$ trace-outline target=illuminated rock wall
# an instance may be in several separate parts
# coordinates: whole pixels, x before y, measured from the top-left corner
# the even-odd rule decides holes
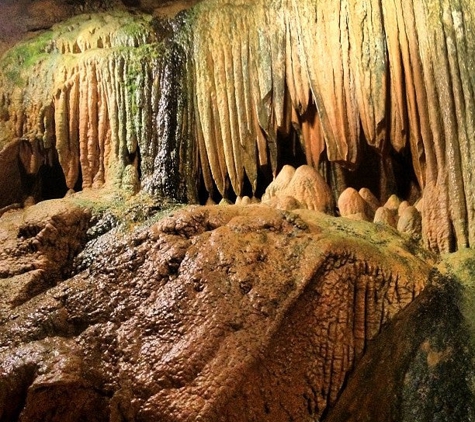
[[[276,0],[271,2],[208,0],[200,3],[168,25],[167,36],[162,36],[164,27],[157,30],[150,17],[139,15],[95,15],[87,21],[82,16],[8,52],[3,58],[0,104],[0,146],[16,139],[27,139],[32,147],[21,149],[21,160],[27,174],[35,174],[41,164],[58,158],[68,189],[113,185],[134,191],[140,186],[155,194],[192,202],[209,197],[261,196],[266,186],[286,162],[289,149],[301,149],[305,163],[321,171],[335,198],[348,186],[362,188],[348,183],[350,171],[373,180],[375,195],[385,202],[398,179],[391,167],[391,156],[406,156],[402,171],[414,186],[412,197],[422,193],[422,221],[424,241],[432,250],[445,252],[475,244],[475,194],[472,163],[474,130],[474,69],[473,3],[467,0],[356,2],[350,1]],[[335,169],[346,172],[346,180],[335,173]],[[378,165],[381,169],[367,176]]]
[[[140,171],[143,184],[156,193],[171,196],[184,196],[177,186],[169,187],[170,182],[180,178],[172,173],[179,167],[176,163],[181,153],[178,146],[181,134],[176,132],[182,117],[178,109],[181,95],[178,91],[180,63],[177,48],[165,50],[152,27],[151,17],[133,17],[125,14],[103,15],[81,16],[13,49],[4,56],[5,69],[2,75],[2,92],[0,103],[3,118],[0,124],[0,146],[16,138],[27,140],[32,147],[23,151],[22,162],[27,174],[35,174],[43,163],[52,165],[51,151],[55,149],[68,189],[79,189],[106,185],[121,187],[138,186]]]
[[[210,187],[212,178],[224,195],[226,175],[230,179],[234,192],[240,194],[244,173],[256,185],[256,166],[276,165],[278,132],[289,133],[291,126],[297,126],[308,163],[317,167],[324,149],[329,160],[356,167],[360,161],[364,142],[374,147],[384,155],[410,148],[414,172],[424,198],[423,223],[426,243],[433,249],[442,251],[473,245],[475,232],[475,212],[472,163],[474,128],[474,66],[473,3],[466,1],[395,1],[377,2],[286,0],[266,2],[226,1],[203,2],[193,27],[198,131],[197,137],[205,180]]]

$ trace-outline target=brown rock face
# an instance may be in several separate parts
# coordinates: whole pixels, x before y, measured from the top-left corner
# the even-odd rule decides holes
[[[434,408],[439,419],[472,420],[471,343],[451,340],[446,333],[464,334],[455,293],[427,283],[437,281],[431,266],[432,256],[419,250],[413,240],[421,237],[430,250],[442,253],[475,245],[474,123],[474,1],[424,1],[206,0],[174,20],[164,20],[197,1],[126,0],[118,1],[5,0],[0,6],[0,53],[25,34],[30,38],[1,56],[0,91],[0,422],[68,421],[315,421],[327,416],[329,420],[432,420]],[[194,202],[207,199],[226,206],[188,209],[132,232],[116,230],[93,240],[79,256],[87,237],[91,213],[70,201],[33,204],[36,200],[104,186]],[[462,374],[467,405],[441,393],[426,392],[450,373]],[[340,192],[340,214],[381,224],[332,218],[335,195]],[[261,199],[273,207],[254,206],[265,186],[281,167]],[[459,352],[469,370],[451,371]],[[475,277],[475,260],[466,263],[470,281]],[[80,12],[89,12],[62,24],[52,25]],[[234,197],[247,207],[228,206]],[[362,389],[368,379],[378,391]],[[432,322],[441,314],[446,321],[439,326]],[[379,416],[371,407],[381,403]],[[20,22],[8,17],[24,14]],[[410,204],[422,194],[416,208]],[[393,359],[394,366],[379,365]]]
[[[464,254],[470,256],[469,265],[465,265],[459,261],[455,272],[465,272],[466,279],[444,279],[440,273],[434,272],[430,285],[412,304],[402,311],[376,340],[370,344],[355,371],[349,378],[346,387],[337,404],[323,419],[327,422],[350,422],[371,421],[375,422],[444,421],[469,421],[475,417],[475,397],[472,383],[474,370],[473,323],[473,252],[468,250]]]
[[[0,331],[0,420],[53,421],[58,414],[62,421],[94,420],[187,421],[260,421],[315,420],[335,401],[349,371],[381,328],[420,293],[429,277],[428,255],[415,256],[417,248],[382,228],[365,222],[347,221],[306,210],[290,213],[259,205],[190,208],[119,239],[110,235],[83,252],[79,261],[94,257],[88,269],[21,304],[15,303],[4,317]]]
[[[90,214],[78,206],[62,202],[58,201],[46,201],[38,205],[34,205],[24,210],[8,212],[3,215],[0,220],[0,242],[2,246],[0,250],[0,322],[12,318],[11,308],[28,301],[33,297],[47,290],[69,275],[73,259],[84,246]]]

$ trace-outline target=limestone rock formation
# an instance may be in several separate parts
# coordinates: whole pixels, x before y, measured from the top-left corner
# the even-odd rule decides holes
[[[399,216],[397,226],[398,231],[420,238],[422,231],[422,227],[421,216],[418,210],[413,206],[406,206]]]
[[[398,0],[357,2],[352,0],[183,0],[168,2],[160,0],[35,0],[5,1],[0,8],[0,103],[0,421],[196,421],[432,420],[434,410],[438,419],[475,419],[473,379],[473,257],[467,249],[475,244],[474,122],[475,98],[475,3],[470,0]],[[164,220],[152,215],[168,201],[223,205],[187,208]],[[457,254],[443,258],[446,266],[432,267],[441,254],[457,250]],[[334,218],[336,198],[343,218]],[[99,204],[109,191],[116,199]],[[24,11],[20,22],[8,17]]]
[[[369,207],[372,215],[374,213],[381,205],[379,201],[376,197],[371,191],[370,189],[364,187],[359,190],[359,192],[360,196],[365,200]]]
[[[61,176],[56,180],[50,181],[58,192],[92,187],[129,185],[130,166],[141,174],[143,186],[160,195],[185,200],[186,174],[177,170],[180,166],[185,168],[193,153],[191,149],[185,151],[176,128],[184,114],[179,108],[180,94],[175,92],[179,79],[180,56],[177,50],[166,51],[158,37],[164,35],[155,31],[151,16],[117,13],[82,15],[57,26],[34,39],[23,42],[3,56],[3,71],[0,75],[2,90],[0,97],[0,159],[12,161],[1,170],[3,176],[19,173],[16,178],[26,186],[25,178],[35,179],[42,168],[56,168]],[[7,188],[2,185],[0,205],[8,205]],[[18,195],[35,195],[45,199],[41,192],[30,192],[20,189]],[[12,155],[12,145],[19,145],[26,151]],[[19,156],[21,160],[18,170],[16,161]],[[182,162],[176,166],[178,157]]]
[[[78,269],[92,256],[85,270],[42,293],[8,305],[12,308],[3,315],[0,332],[0,420],[48,421],[54,413],[63,421],[92,420],[192,421],[197,420],[257,421],[276,420],[315,420],[336,400],[348,373],[361,356],[371,339],[422,291],[429,278],[431,256],[399,237],[370,223],[345,220],[306,210],[293,213],[280,211],[261,205],[249,205],[245,207],[199,207],[187,209],[121,237],[109,233],[87,246],[75,263]],[[31,208],[50,205],[43,202]]]
[[[438,211],[423,213],[424,226],[428,232],[427,243],[436,250],[446,251],[471,244],[474,226],[471,201],[474,197],[471,166],[474,99],[473,79],[469,70],[474,62],[473,1],[399,2],[308,1],[252,2],[222,2],[217,0],[202,3],[195,16],[194,54],[199,147],[203,172],[214,179],[219,190],[224,192],[228,175],[235,192],[240,192],[244,173],[254,187],[256,182],[255,160],[262,166],[276,166],[279,136],[290,133],[294,125],[299,128],[299,142],[308,163],[315,166],[321,162],[323,150],[330,161],[344,162],[348,166],[358,166],[364,153],[361,138],[384,155],[389,151],[411,153],[415,184],[423,190],[428,202],[437,205]],[[392,171],[387,165],[381,176],[382,180]],[[338,186],[340,192],[347,186]]]
[[[376,210],[374,218],[374,223],[387,225],[396,228],[397,226],[398,221],[397,216],[394,210],[391,210],[386,207],[380,207]]]
[[[91,213],[78,206],[57,201],[46,201],[23,210],[6,212],[1,218],[0,223],[0,282],[1,295],[0,300],[0,321],[4,322],[12,317],[11,308],[28,301],[34,296],[47,290],[69,275],[73,259],[82,249],[86,241],[86,234]]]
[[[474,195],[471,169],[474,93],[471,69],[474,65],[473,2],[467,0],[426,2],[422,0],[379,2],[292,0],[275,1],[205,0],[172,21],[150,19],[150,15],[100,15],[78,18],[17,47],[2,57],[0,146],[23,139],[39,147],[39,160],[63,173],[65,190],[111,183],[120,185],[122,172],[129,164],[136,167],[143,188],[155,194],[193,202],[210,197],[216,202],[238,196],[260,197],[278,170],[286,164],[297,166],[305,163],[320,171],[335,196],[348,187],[369,187],[383,204],[392,192],[412,203],[421,192],[427,201],[422,214],[423,240],[434,251],[446,252],[472,245],[475,234]],[[136,10],[154,11],[153,2],[122,2]],[[26,166],[23,177],[31,176],[32,169]]]
[[[370,215],[371,213],[371,207],[363,198],[354,188],[347,188],[341,194],[338,199],[338,208],[341,216],[358,220],[371,221]]]
[[[283,209],[287,209],[303,208],[323,212],[332,215],[334,214],[334,202],[332,193],[330,189],[319,172],[312,167],[304,164],[296,169],[286,164],[274,181],[268,187],[262,198],[263,202],[271,202],[274,197],[279,201],[280,200],[292,205]]]
[[[348,384],[336,406],[328,414],[324,421],[329,422],[347,421],[352,422],[366,420],[378,422],[435,421],[468,421],[475,417],[475,392],[473,388],[474,360],[475,353],[474,344],[473,318],[475,262],[473,251],[466,249],[447,257],[433,274],[431,284],[412,304],[402,311],[385,332],[370,345],[355,372],[349,377]]]

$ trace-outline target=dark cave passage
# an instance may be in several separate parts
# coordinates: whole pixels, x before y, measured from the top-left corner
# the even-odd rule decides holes
[[[328,161],[325,149],[321,155],[318,169],[334,193],[335,199],[348,187],[356,189],[368,188],[383,204],[391,195],[395,194],[402,200],[407,200],[413,204],[421,195],[421,190],[413,168],[410,149],[406,148],[399,152],[395,151],[392,147],[384,155],[368,144],[364,137],[361,142],[359,154],[360,160],[354,168],[349,168],[343,163]],[[296,129],[292,127],[290,135],[285,136],[279,132],[277,140],[277,175],[284,165],[290,165],[296,168],[307,163],[306,155]],[[255,190],[255,197],[260,199],[273,179],[273,174],[270,166],[264,167],[258,166],[257,186]],[[222,197],[214,183],[212,192],[208,193],[204,184],[201,168],[197,179],[199,204],[205,204],[209,198],[215,203],[219,203]],[[252,184],[245,175],[242,187],[242,196],[253,197]],[[236,195],[228,178],[225,196],[227,200],[232,202],[236,201]]]
[[[59,161],[56,149],[52,148],[53,149],[41,151],[39,158],[42,162],[36,174],[28,173],[20,159],[18,163],[21,191],[23,199],[30,197],[36,202],[46,200],[63,198],[69,190],[66,181],[65,175]],[[75,192],[82,190],[82,185],[83,181],[81,169],[79,166],[79,175],[74,187]],[[27,149],[32,150],[27,142]]]
[[[57,151],[54,148],[50,153],[52,156],[52,161],[51,165],[46,163],[42,164],[38,172],[37,177],[39,181],[39,185],[38,200],[44,200],[60,198],[64,197],[68,190],[66,183],[65,176],[58,159]]]

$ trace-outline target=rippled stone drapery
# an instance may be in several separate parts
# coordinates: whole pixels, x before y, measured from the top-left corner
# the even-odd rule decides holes
[[[0,100],[3,119],[0,123],[0,146],[11,139],[22,138],[40,147],[23,160],[26,172],[34,174],[43,161],[51,161],[50,149],[55,149],[69,189],[93,187],[108,185],[123,187],[135,173],[141,172],[142,184],[155,193],[180,199],[194,200],[186,196],[186,181],[179,169],[188,165],[193,150],[181,144],[186,130],[182,130],[184,114],[180,74],[183,63],[177,42],[170,42],[166,49],[154,30],[150,17],[114,13],[77,17],[34,39],[18,46],[4,56],[5,72],[1,75],[3,90]]]
[[[241,195],[248,181],[255,194],[261,170],[276,173],[284,161],[285,142],[297,133],[308,164],[318,167],[319,163],[336,162],[350,168],[358,168],[369,145],[386,157],[393,151],[410,151],[415,178],[423,194],[423,230],[426,244],[433,250],[447,251],[475,244],[475,196],[472,164],[474,130],[474,66],[473,3],[467,0],[363,1],[297,0],[249,1],[204,0],[173,24],[171,40],[158,40],[148,17],[103,17],[100,24],[83,25],[76,21],[4,56],[5,69],[1,100],[0,144],[12,138],[40,139],[44,149],[55,145],[68,187],[74,187],[81,174],[83,187],[112,183],[122,185],[122,174],[131,175],[130,165],[140,173],[142,186],[155,193],[196,202],[198,174],[202,175],[206,191],[224,196]],[[28,172],[39,167],[34,153],[21,155]]]
[[[256,186],[256,167],[271,164],[275,170],[277,131],[289,132],[291,124],[299,127],[307,161],[316,166],[324,149],[329,160],[355,165],[360,159],[362,133],[366,142],[385,154],[391,145],[397,152],[408,146],[412,152],[414,170],[424,197],[424,231],[427,244],[434,250],[449,251],[455,239],[457,248],[475,244],[475,209],[472,165],[474,125],[474,66],[473,3],[466,1],[367,1],[361,2],[347,1],[280,0],[270,2],[216,1],[202,3],[193,26],[198,135],[201,162],[208,188],[213,180],[223,194],[227,175],[236,194],[241,193],[244,173]]]

